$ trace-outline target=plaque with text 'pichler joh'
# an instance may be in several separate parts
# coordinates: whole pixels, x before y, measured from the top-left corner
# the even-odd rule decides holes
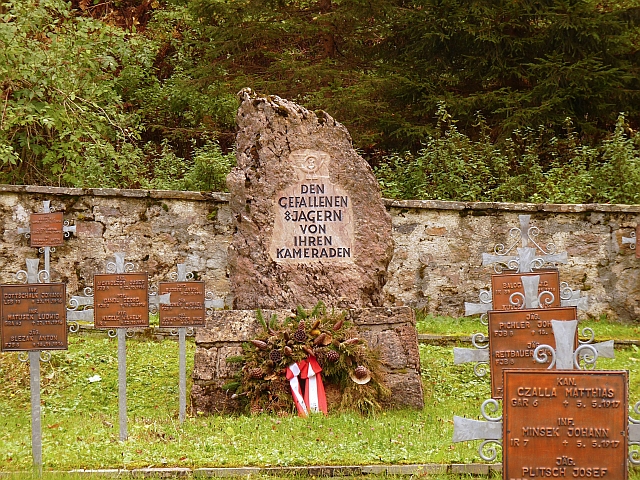
[[[628,373],[624,371],[524,370],[504,370],[503,479],[508,480],[551,478],[590,479],[601,478],[616,480],[628,479],[627,461],[628,449]]]
[[[49,213],[34,213],[30,215],[30,222],[29,235],[31,247],[54,247],[64,245],[64,235],[63,228],[64,224],[62,212],[53,212]]]
[[[94,324],[96,328],[122,328],[149,327],[148,277],[147,273],[125,273],[121,274],[94,274]]]
[[[188,281],[186,282],[159,282],[159,295],[170,294],[170,302],[161,304],[159,311],[159,327],[174,328],[205,326],[205,289],[204,282],[200,281]]]
[[[490,337],[489,342],[492,398],[499,399],[503,397],[502,372],[505,368],[548,369],[548,364],[540,364],[534,360],[534,350],[541,344],[548,345],[555,349],[556,345],[551,320],[568,321],[577,319],[577,307],[559,307],[557,308],[498,311],[490,311],[488,329]],[[578,344],[577,334],[573,346]]]
[[[536,296],[543,292],[549,292],[554,296],[546,295],[540,296],[540,307],[557,307],[561,306],[559,272],[556,270],[541,270],[534,273],[509,273],[495,274],[491,276],[493,309],[496,310],[512,310],[521,308],[517,302],[524,303],[525,289],[525,278],[539,276],[539,283],[538,281]]]
[[[68,349],[66,317],[66,296],[65,285],[61,283],[47,283],[43,284],[0,285],[0,292],[2,296],[0,334],[2,351],[63,350]]]

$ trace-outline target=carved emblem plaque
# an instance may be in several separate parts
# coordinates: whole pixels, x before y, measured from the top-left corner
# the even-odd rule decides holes
[[[30,216],[30,227],[29,231],[31,247],[54,247],[64,245],[64,235],[63,228],[64,224],[62,212],[53,212],[49,213],[32,213]]]
[[[65,284],[59,283],[35,284],[1,285],[0,290],[2,298],[0,333],[2,351],[59,350],[64,350],[68,349],[66,314],[66,295]]]
[[[353,209],[351,198],[339,185],[335,185],[329,178],[331,159],[327,153],[313,150],[299,150],[291,153],[291,160],[299,180],[277,194],[274,203],[275,218],[269,253],[272,260],[279,262],[352,262],[354,257],[353,246]]]
[[[521,305],[527,301],[538,301],[537,297],[543,292],[548,291],[553,295],[553,298],[547,294],[541,296],[539,302],[541,307],[558,307],[561,305],[560,290],[559,270],[541,270],[534,273],[510,273],[494,274],[491,278],[493,306],[494,310],[515,310],[523,307],[517,305]],[[534,298],[525,299],[526,294],[535,292],[525,292],[527,282],[531,282],[537,275],[539,279]],[[539,308],[536,306],[532,308]]]
[[[149,327],[148,277],[147,273],[124,273],[120,274],[94,274],[94,328],[118,328]]]
[[[503,398],[502,371],[506,368],[541,369],[548,369],[548,364],[537,363],[534,359],[534,350],[541,344],[545,344],[555,348],[555,338],[550,320],[568,321],[577,319],[577,307],[558,307],[558,308],[494,311],[488,312],[489,322],[488,329],[490,337],[489,344],[492,398],[498,399]],[[577,346],[577,335],[573,346]]]
[[[204,282],[200,281],[187,281],[185,282],[159,282],[159,295],[170,294],[170,303],[166,304],[160,304],[159,313],[159,327],[174,328],[205,326],[205,289]]]
[[[504,370],[503,469],[504,480],[539,478],[570,478],[583,479],[604,478],[622,480],[628,479],[628,436],[628,373],[624,371],[582,371],[566,370],[532,371]]]

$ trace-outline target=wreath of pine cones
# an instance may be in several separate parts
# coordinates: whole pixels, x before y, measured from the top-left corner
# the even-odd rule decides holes
[[[381,402],[388,398],[390,392],[384,385],[378,352],[369,348],[364,340],[359,337],[346,312],[328,312],[323,303],[319,303],[309,312],[299,307],[295,313],[281,320],[275,314],[266,321],[261,311],[257,310],[257,319],[264,330],[258,337],[243,345],[243,355],[236,357],[227,358],[227,362],[237,362],[242,365],[233,381],[223,387],[237,398],[245,412],[283,415],[295,412],[295,408],[285,374],[286,366],[314,355],[322,368],[322,379],[325,385],[336,384],[342,393],[340,405],[329,405],[329,410],[355,410],[368,413],[379,409]]]

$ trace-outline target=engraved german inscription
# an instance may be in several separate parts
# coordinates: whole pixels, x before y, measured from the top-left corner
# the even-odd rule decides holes
[[[302,150],[291,153],[291,158],[299,180],[276,195],[274,209],[275,217],[270,249],[270,257],[277,262],[335,262],[352,261],[354,253],[353,248],[353,206],[350,197],[342,188],[331,181],[328,174],[330,159],[327,153],[308,150]]]
[[[549,365],[537,363],[534,358],[534,351],[541,344],[547,344],[555,349],[555,340],[552,328],[551,320],[569,321],[577,319],[577,307],[560,307],[556,308],[495,311],[489,311],[489,342],[492,397],[498,399],[503,398],[502,375],[502,370],[506,368],[523,368],[546,369]]]
[[[540,297],[540,304],[543,308],[560,306],[560,287],[559,272],[556,270],[541,270],[534,273],[507,273],[491,275],[493,310],[516,310],[522,308],[518,303],[523,301],[525,290],[522,277],[526,277],[539,276],[538,290],[536,295],[546,292],[550,292],[553,296],[546,294]],[[513,298],[513,303],[509,300]]]
[[[60,350],[68,349],[66,315],[66,294],[65,285],[61,283],[46,283],[44,284],[5,285],[0,285],[0,291],[2,302],[0,330],[1,346],[1,351]]]
[[[205,302],[204,282],[198,281],[188,281],[186,282],[159,282],[159,295],[170,293],[170,303],[166,304],[161,304],[159,310],[159,323],[160,327],[173,328],[205,326]]]
[[[122,274],[94,274],[94,324],[96,328],[116,328],[149,327],[148,296],[148,275],[144,273],[124,273]]]
[[[505,369],[504,373],[504,411],[503,434],[505,448],[503,474],[505,480],[516,480],[551,477],[586,479],[596,478],[627,479],[627,442],[628,374],[624,371],[524,371]]]
[[[62,246],[64,243],[63,220],[63,212],[52,212],[50,213],[34,213],[30,215],[30,247],[49,247]]]

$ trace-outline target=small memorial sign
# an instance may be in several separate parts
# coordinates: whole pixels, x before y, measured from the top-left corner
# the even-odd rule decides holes
[[[118,328],[149,327],[148,273],[123,273],[119,274],[94,274],[94,322],[95,328]]]
[[[1,341],[1,351],[29,351],[52,350],[64,350],[68,349],[66,314],[66,295],[65,284],[59,283],[0,285],[0,290],[2,298],[0,333]]]
[[[492,397],[498,399],[503,397],[502,372],[505,368],[546,369],[549,365],[537,363],[534,358],[534,351],[541,344],[545,344],[555,348],[555,339],[551,321],[556,320],[564,321],[577,320],[577,307],[558,307],[558,308],[494,311],[489,311],[489,343]],[[577,335],[574,344],[577,345]]]
[[[170,294],[170,303],[160,305],[159,316],[159,326],[167,328],[196,327],[205,325],[205,286],[203,281],[186,281],[184,282],[159,282],[159,295]]]
[[[504,408],[503,437],[504,441],[503,476],[504,480],[516,480],[534,478],[571,478],[582,479],[605,478],[624,480],[628,478],[627,456],[628,452],[628,372],[622,371],[524,370],[504,370]]]
[[[513,310],[521,308],[517,303],[518,299],[514,297],[515,303],[510,300],[514,294],[522,300],[527,295],[525,283],[527,278],[539,276],[539,283],[538,281],[536,296],[545,291],[549,292],[554,295],[552,300],[550,296],[542,297],[540,307],[558,307],[561,305],[560,290],[559,270],[540,270],[534,273],[510,273],[494,274],[491,278],[493,303],[493,310]]]
[[[52,212],[50,213],[32,213],[30,216],[30,247],[54,247],[64,245],[64,221],[62,212]]]
[[[274,207],[275,219],[270,248],[270,254],[273,261],[278,262],[352,262],[354,254],[353,249],[354,241],[352,201],[345,190],[331,181],[329,177],[330,156],[325,152],[309,150],[299,150],[291,153],[290,160],[298,175],[298,180],[277,194]]]

